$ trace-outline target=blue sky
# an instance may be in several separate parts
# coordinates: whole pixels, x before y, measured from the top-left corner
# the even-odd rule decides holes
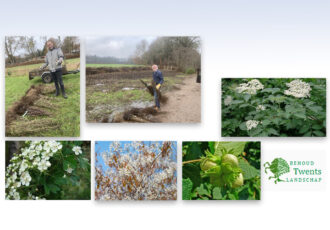
[[[106,168],[106,166],[104,163],[102,158],[99,154],[101,153],[109,150],[109,147],[112,142],[113,141],[96,141],[95,144],[95,151],[97,155],[98,163],[100,166],[101,164],[103,168]],[[173,158],[172,158],[176,163],[177,157],[177,144],[176,142],[172,142],[172,153],[171,151]],[[162,141],[144,141],[145,145],[148,146],[149,146],[154,143],[159,143],[161,147],[161,144],[164,142]],[[120,145],[123,147],[126,144],[128,144],[132,142],[133,141],[120,141]],[[138,152],[132,150],[131,152],[124,152],[125,154],[128,153],[133,153],[138,154]],[[156,153],[156,154],[160,153],[160,148]]]

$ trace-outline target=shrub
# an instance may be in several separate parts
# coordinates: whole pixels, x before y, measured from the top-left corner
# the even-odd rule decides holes
[[[283,78],[269,79],[264,78],[262,79],[222,79],[222,136],[279,136],[283,137],[292,136],[313,136],[324,137],[326,134],[326,79],[287,79]]]
[[[182,176],[183,174],[182,187],[182,194],[183,200],[260,200],[260,142],[183,142],[182,147],[183,157]]]
[[[11,157],[9,164],[6,169],[6,199],[24,200],[29,199],[37,200],[42,199],[90,199],[90,167],[89,158],[90,142],[84,143],[88,145],[85,147],[83,142],[75,141],[64,141],[60,142],[54,141],[26,141],[21,149]]]

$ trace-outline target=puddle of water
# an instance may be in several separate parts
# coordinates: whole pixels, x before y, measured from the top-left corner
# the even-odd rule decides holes
[[[121,89],[125,91],[133,90],[136,88],[125,87]]]

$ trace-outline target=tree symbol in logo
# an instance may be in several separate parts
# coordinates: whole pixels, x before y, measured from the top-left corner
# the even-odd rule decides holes
[[[271,176],[268,178],[269,180],[273,178],[275,179],[274,182],[276,185],[278,181],[279,182],[284,181],[279,178],[282,175],[290,172],[290,168],[289,165],[284,159],[280,158],[275,158],[271,163],[267,162],[264,164],[265,170],[266,175],[267,173],[268,168],[273,174],[273,176]]]

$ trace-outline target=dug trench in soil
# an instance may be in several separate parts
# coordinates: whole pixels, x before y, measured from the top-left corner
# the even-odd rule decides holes
[[[24,119],[24,117],[47,117],[51,115],[51,113],[44,109],[54,109],[55,105],[51,102],[49,97],[44,95],[54,91],[53,87],[42,85],[37,85],[39,86],[32,85],[21,99],[13,104],[6,113],[6,135],[11,136],[15,135],[20,136],[19,134],[24,134],[29,135],[34,131],[38,131],[42,130],[42,127],[45,126],[44,128],[48,126],[54,127],[54,121],[50,121],[49,119],[33,120]],[[38,124],[36,123],[41,122]]]

